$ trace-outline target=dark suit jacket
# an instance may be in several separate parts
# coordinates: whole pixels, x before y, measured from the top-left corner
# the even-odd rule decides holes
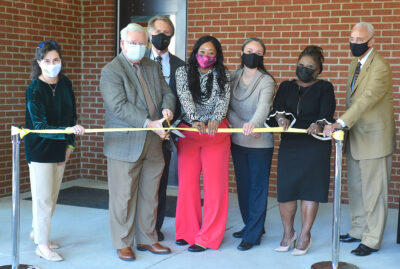
[[[131,65],[122,52],[103,68],[101,73],[100,86],[101,93],[104,101],[106,113],[105,112],[106,128],[129,128],[133,127],[142,128],[146,120],[150,118],[145,97],[136,74]],[[107,157],[118,160],[129,162],[136,162],[142,153],[146,137],[146,131],[135,132],[115,132],[105,133],[104,138],[104,153]],[[141,61],[142,70],[152,98],[160,117],[162,109],[167,108],[174,112],[175,108],[176,98],[167,84],[157,63],[144,57]],[[162,153],[160,147],[160,155]]]
[[[185,62],[176,56],[174,55],[169,52],[170,60],[170,75],[169,86],[174,94],[176,98],[177,102],[176,105],[176,109],[174,113],[174,121],[181,113],[181,106],[177,95],[176,84],[176,76],[175,78],[176,69],[181,66],[185,65]],[[146,57],[150,59],[151,53],[152,53],[151,48],[146,51],[145,56]]]

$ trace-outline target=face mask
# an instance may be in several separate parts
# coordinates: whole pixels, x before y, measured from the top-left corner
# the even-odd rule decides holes
[[[247,67],[251,69],[258,67],[263,61],[263,56],[258,55],[254,53],[247,54],[243,53],[241,57],[242,59],[242,63]]]
[[[296,73],[297,76],[302,82],[306,83],[310,82],[314,80],[314,73],[315,71],[313,69],[302,66],[297,66]]]
[[[135,61],[140,61],[144,56],[146,50],[146,46],[144,45],[132,45],[125,43],[127,52],[126,55],[130,60]]]
[[[161,33],[157,35],[152,35],[151,41],[155,48],[161,51],[165,50],[169,46],[171,38],[171,36],[168,36],[162,33]]]
[[[353,56],[357,57],[360,57],[362,55],[369,49],[368,44],[368,43],[371,39],[370,38],[367,42],[359,44],[350,42],[350,48],[353,55]]]
[[[48,77],[53,78],[57,77],[61,70],[61,63],[53,65],[40,64],[42,65],[40,66],[43,74]]]
[[[196,54],[196,58],[198,63],[201,68],[205,69],[215,64],[216,60],[216,57],[203,55],[199,54]]]

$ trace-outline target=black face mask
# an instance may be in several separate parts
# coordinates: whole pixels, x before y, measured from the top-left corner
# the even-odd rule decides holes
[[[309,68],[302,66],[297,66],[296,70],[296,74],[299,79],[303,82],[306,83],[310,82],[314,80],[314,69]]]
[[[263,61],[263,56],[258,55],[254,53],[247,54],[243,53],[241,57],[242,59],[243,64],[247,67],[251,69],[258,67]]]
[[[169,46],[171,38],[171,36],[168,36],[163,33],[161,33],[157,35],[152,35],[152,40],[151,38],[152,43],[156,49],[160,50],[161,51],[165,50]]]
[[[353,55],[353,56],[358,57],[360,57],[362,55],[369,49],[368,44],[368,43],[372,38],[367,41],[367,42],[359,44],[350,42],[350,48]]]

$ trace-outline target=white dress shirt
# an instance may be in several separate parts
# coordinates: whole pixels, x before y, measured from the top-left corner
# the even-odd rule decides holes
[[[165,79],[168,85],[169,85],[170,77],[170,56],[168,51],[161,55],[161,57],[162,71]],[[150,56],[150,59],[157,61],[156,58],[159,56],[156,51],[152,48],[152,52]]]

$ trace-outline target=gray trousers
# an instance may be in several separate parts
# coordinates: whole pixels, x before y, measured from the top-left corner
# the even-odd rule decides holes
[[[132,246],[136,238],[136,244],[153,244],[158,242],[155,228],[155,224],[157,215],[158,197],[158,189],[160,180],[164,166],[164,161],[162,151],[162,143],[160,138],[152,132],[148,132],[142,154],[136,162],[126,162],[108,158],[109,211],[111,236],[114,249],[120,249]]]

